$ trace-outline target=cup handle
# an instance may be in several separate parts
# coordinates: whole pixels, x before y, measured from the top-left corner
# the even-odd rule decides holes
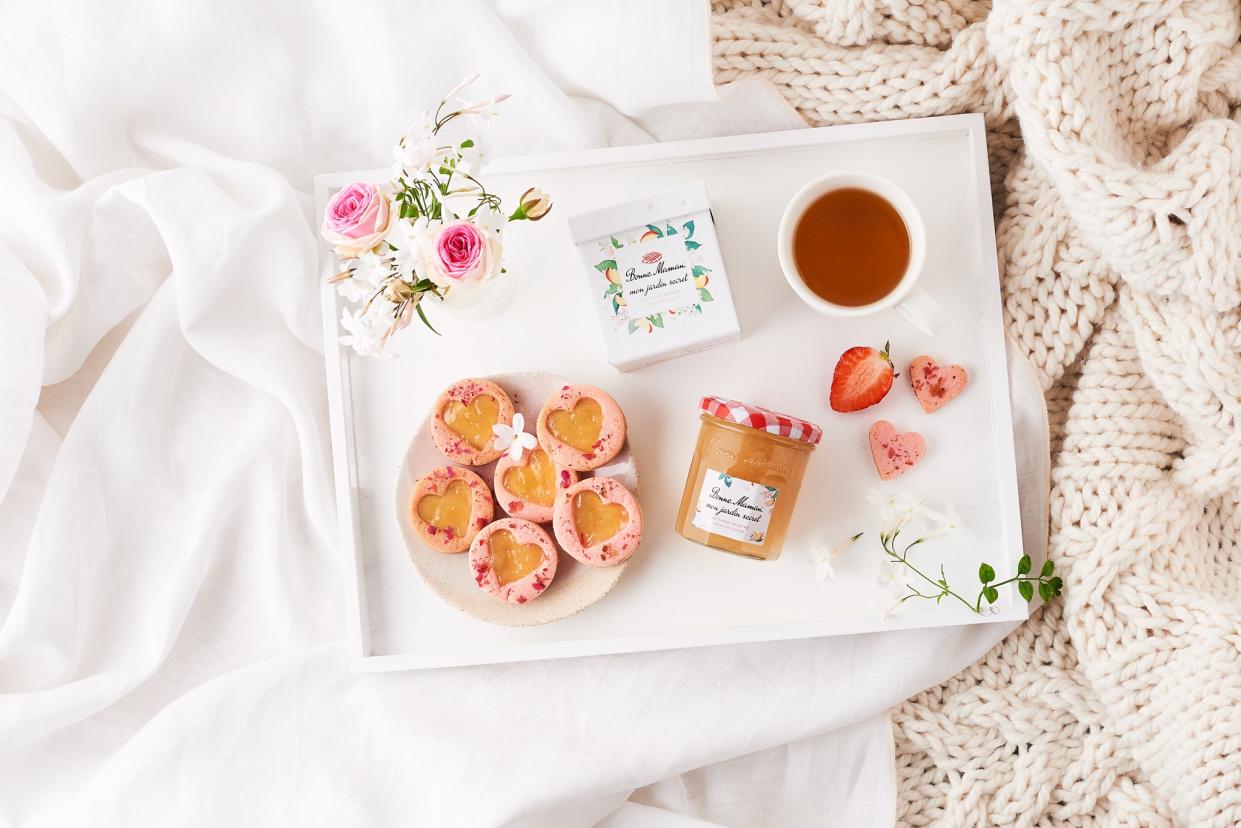
[[[897,308],[915,327],[928,336],[935,336],[943,327],[943,312],[941,306],[924,291],[916,286],[898,303]]]

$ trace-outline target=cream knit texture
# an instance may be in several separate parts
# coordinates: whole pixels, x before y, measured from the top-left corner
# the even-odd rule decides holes
[[[1065,596],[1040,611],[972,667],[893,711],[899,782],[898,821],[904,825],[1030,825],[1233,826],[1241,824],[1241,105],[1241,5],[1235,0],[1016,0],[992,3],[957,0],[718,0],[714,4],[716,82],[765,76],[815,126],[980,111],[987,119],[1006,323],[1034,366],[1046,393],[1052,428],[1051,555],[1066,579]]]

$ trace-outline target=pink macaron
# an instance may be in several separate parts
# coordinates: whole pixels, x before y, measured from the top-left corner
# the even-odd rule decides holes
[[[589,471],[605,465],[619,453],[625,442],[627,426],[623,411],[614,399],[601,389],[587,385],[566,385],[543,406],[537,421],[537,436],[540,444],[551,458],[559,465],[570,470]]]
[[[422,540],[431,548],[442,553],[453,554],[466,551],[479,532],[493,520],[495,504],[484,480],[472,471],[451,466],[442,466],[432,470],[418,480],[410,504],[410,515],[414,529]]]
[[[583,480],[565,490],[557,500],[553,518],[553,529],[557,540],[565,551],[580,562],[596,566],[612,566],[626,561],[639,547],[643,530],[643,516],[637,500],[625,486],[612,478],[596,477]]]
[[[533,450],[524,452],[520,461],[513,461],[508,454],[503,455],[496,464],[493,481],[493,487],[498,505],[509,515],[536,523],[547,523],[552,520],[555,501],[560,494],[578,481],[578,472],[557,465],[540,446]]]
[[[498,424],[512,425],[514,406],[508,395],[496,383],[483,379],[463,379],[452,384],[439,396],[434,405],[431,428],[433,441],[440,452],[451,461],[469,466],[481,466],[496,460],[504,449],[495,447],[492,426]]]
[[[558,553],[552,539],[544,529],[527,520],[504,518],[491,523],[476,535],[470,547],[469,562],[475,582],[483,590],[501,600],[516,604],[524,604],[541,596],[554,578],[558,563]]]

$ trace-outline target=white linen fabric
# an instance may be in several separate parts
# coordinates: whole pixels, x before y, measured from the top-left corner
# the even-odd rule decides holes
[[[299,4],[290,8],[238,0],[197,5],[124,2],[5,6],[0,21],[0,449],[0,823],[7,825],[539,825],[764,824],[890,824],[894,814],[892,753],[885,708],[967,666],[1006,631],[994,626],[386,675],[350,676],[342,643],[343,597],[332,497],[310,187],[314,172],[381,166],[407,118],[471,71],[484,72],[483,91],[514,93],[492,130],[496,146],[513,155],[742,129],[785,129],[798,123],[765,83],[743,82],[714,102],[705,2]]]

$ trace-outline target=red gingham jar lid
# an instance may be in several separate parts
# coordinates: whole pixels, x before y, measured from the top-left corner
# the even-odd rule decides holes
[[[716,418],[812,445],[818,445],[822,436],[822,428],[811,422],[763,408],[716,396],[706,396],[700,400],[700,410]]]

